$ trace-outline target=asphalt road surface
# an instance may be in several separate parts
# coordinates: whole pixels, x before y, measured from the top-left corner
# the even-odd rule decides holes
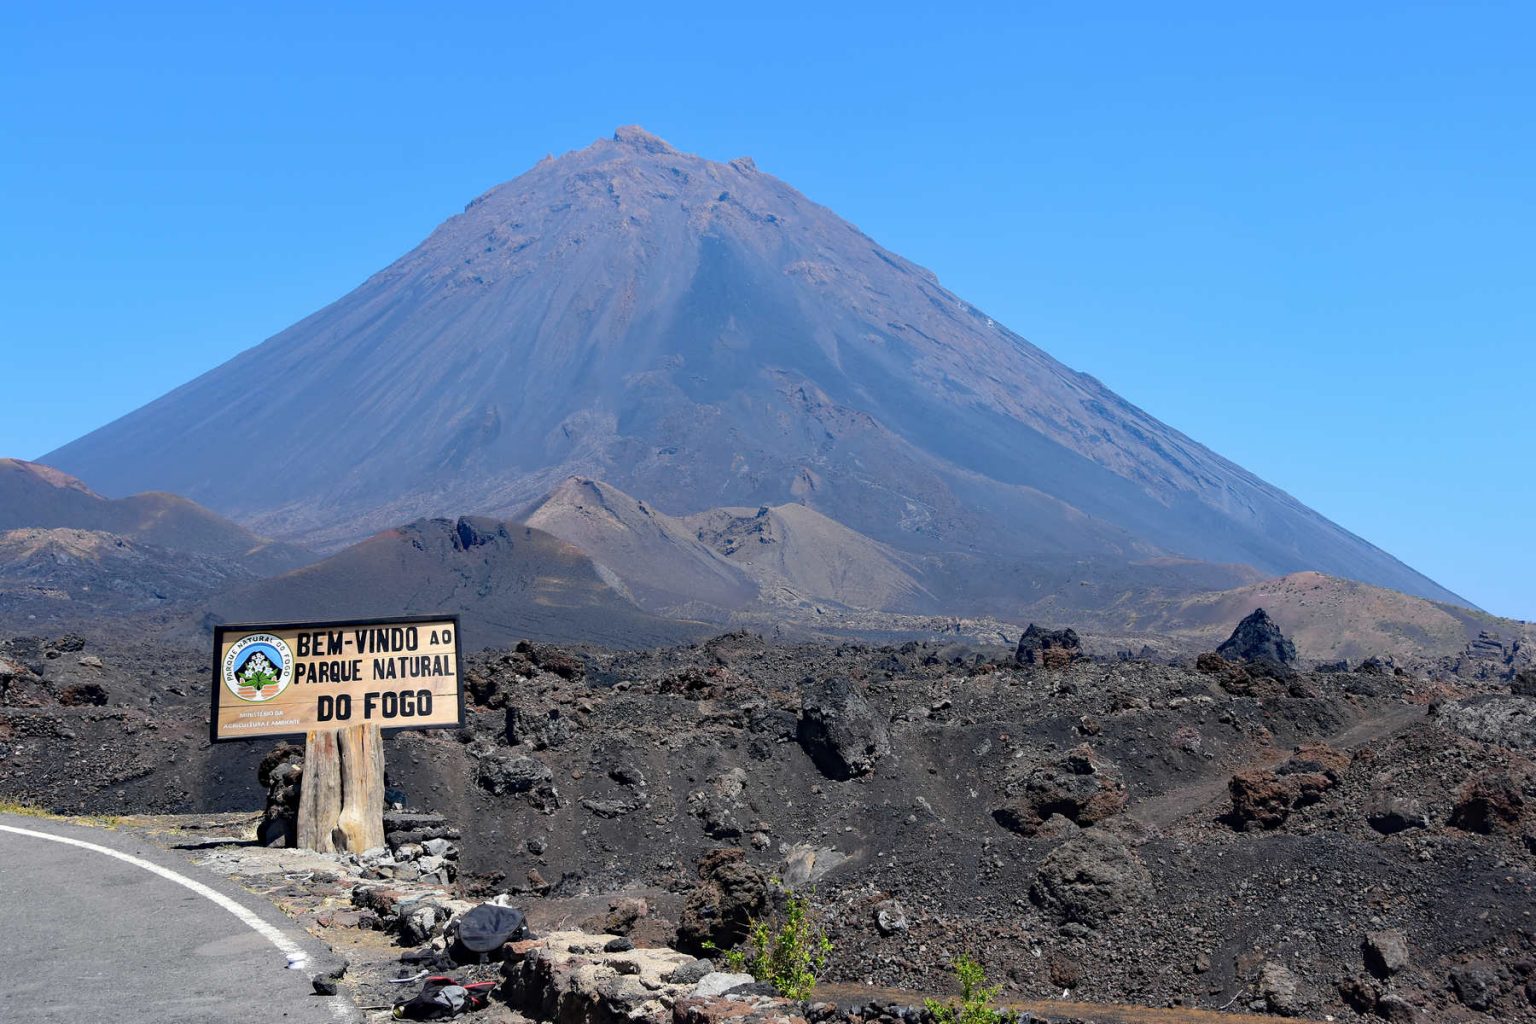
[[[309,979],[324,949],[269,904],[232,884],[132,835],[34,818],[0,814],[0,1019],[9,1022],[237,1022],[338,1024],[360,1018],[345,997],[314,996]],[[142,864],[116,858],[110,854],[10,830],[21,829],[93,844],[148,862],[205,888],[199,892]],[[298,969],[288,969],[288,960],[307,954],[312,958]]]

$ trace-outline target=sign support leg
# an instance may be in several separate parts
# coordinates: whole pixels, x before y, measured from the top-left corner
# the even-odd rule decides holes
[[[363,724],[336,731],[312,731],[307,734],[297,827],[297,846],[322,852],[355,852],[383,846],[384,764],[381,730],[377,724]]]
[[[337,849],[357,853],[385,845],[383,813],[385,799],[383,746],[381,728],[376,724],[365,724],[347,728],[340,733],[342,780],[342,803],[337,825]]]

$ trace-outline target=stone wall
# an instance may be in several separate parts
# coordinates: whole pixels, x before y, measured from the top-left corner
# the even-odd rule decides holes
[[[544,937],[508,944],[503,969],[505,981],[497,994],[515,1009],[539,1020],[563,1024],[806,1024],[798,1003],[763,994],[749,976],[715,972],[711,963],[668,948],[638,949],[625,937],[577,932],[556,932]]]

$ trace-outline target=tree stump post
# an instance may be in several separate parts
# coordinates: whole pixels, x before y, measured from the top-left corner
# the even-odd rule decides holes
[[[383,811],[384,801],[384,761],[381,729],[377,724],[362,724],[335,731],[312,731],[307,734],[297,827],[297,847],[322,852],[358,852],[384,845]]]

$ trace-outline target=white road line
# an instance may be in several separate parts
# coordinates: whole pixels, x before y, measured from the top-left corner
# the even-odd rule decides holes
[[[73,838],[39,831],[0,824],[0,831],[67,844],[96,852],[137,866],[184,887],[208,899],[234,915],[273,944],[286,956],[288,969],[301,969],[309,958],[300,946],[284,935],[280,931],[234,900],[202,883],[144,859],[100,845]]]

